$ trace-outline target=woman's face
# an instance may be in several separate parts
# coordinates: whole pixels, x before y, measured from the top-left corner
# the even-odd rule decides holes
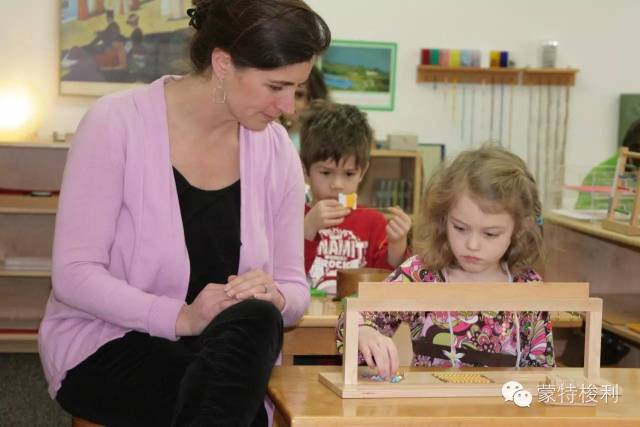
[[[296,92],[307,79],[316,58],[312,58],[308,61],[289,65],[270,70],[261,70],[253,68],[232,69],[224,83],[224,87],[227,95],[226,101],[230,112],[242,125],[249,129],[257,131],[263,130],[270,122],[276,120],[282,115],[290,116],[294,113],[296,106],[295,98]]]

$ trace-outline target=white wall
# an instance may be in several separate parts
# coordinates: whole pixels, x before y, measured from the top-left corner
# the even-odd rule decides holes
[[[481,48],[484,54],[493,49],[510,51],[519,66],[538,65],[537,55],[540,41],[551,38],[560,41],[558,67],[570,66],[581,69],[572,96],[567,156],[569,165],[593,165],[613,153],[617,137],[618,97],[620,93],[640,92],[640,57],[636,40],[640,15],[640,1],[635,0],[440,0],[307,0],[330,24],[334,38],[358,40],[391,41],[398,43],[396,109],[392,112],[370,112],[370,118],[379,138],[394,130],[417,132],[421,142],[446,142],[450,153],[463,148],[451,118],[451,111],[444,105],[442,88],[435,94],[431,85],[414,82],[421,47]],[[0,83],[9,80],[28,81],[43,95],[45,114],[40,134],[46,138],[55,130],[64,132],[73,131],[92,98],[57,96],[58,2],[54,0],[0,0],[3,13],[0,19]],[[513,138],[515,151],[524,155],[526,135],[526,89],[518,89]]]

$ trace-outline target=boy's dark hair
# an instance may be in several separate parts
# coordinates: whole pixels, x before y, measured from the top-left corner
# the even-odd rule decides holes
[[[373,138],[373,132],[367,120],[366,114],[362,112],[355,106],[346,104],[339,104],[324,100],[314,100],[302,115],[301,120],[300,143],[300,156],[307,173],[313,163],[330,159],[337,163],[350,156],[354,156],[357,168],[365,168],[369,162],[371,145]]]
[[[322,52],[329,46],[331,38],[330,30],[323,19],[301,0],[193,0],[194,8],[187,11],[191,19],[189,24],[196,30],[190,45],[190,54],[192,65],[196,73],[203,73],[211,67],[211,54],[215,48],[220,48],[230,54],[234,65],[239,68],[254,68],[266,70],[310,60],[313,56]]]

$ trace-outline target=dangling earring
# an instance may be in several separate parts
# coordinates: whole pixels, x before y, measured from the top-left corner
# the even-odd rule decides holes
[[[226,101],[226,92],[224,89],[223,84],[223,80],[216,77],[217,83],[217,84],[214,91],[214,102],[218,104],[224,104]]]

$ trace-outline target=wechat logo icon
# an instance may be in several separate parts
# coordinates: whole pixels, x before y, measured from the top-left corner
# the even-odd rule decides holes
[[[509,381],[502,385],[501,392],[505,402],[509,401],[513,401],[516,406],[521,407],[530,407],[532,400],[533,400],[532,395],[529,391],[525,390],[523,386],[519,382],[515,381]]]

